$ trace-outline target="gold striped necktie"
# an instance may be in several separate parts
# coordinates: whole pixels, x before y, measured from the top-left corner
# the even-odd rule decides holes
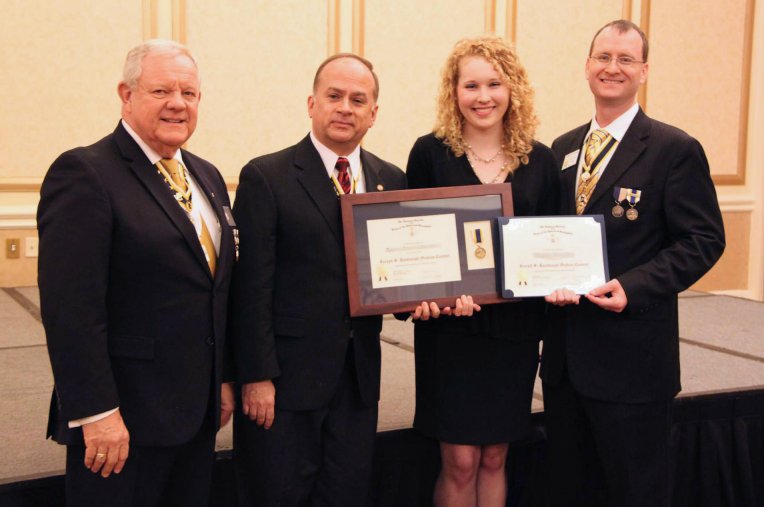
[[[159,172],[167,179],[167,175],[170,178],[168,182],[171,190],[175,192],[175,197],[181,207],[186,211],[190,213],[192,209],[192,199],[191,192],[188,186],[188,181],[185,168],[182,163],[175,159],[167,159],[163,158],[158,165]],[[204,220],[200,214],[201,226],[201,230],[198,236],[201,245],[211,273],[214,275],[216,266],[216,252],[214,244],[209,231]],[[193,218],[190,217],[193,223]]]
[[[577,187],[576,198],[576,214],[582,214],[592,194],[601,173],[599,167],[604,157],[599,156],[610,143],[611,136],[607,131],[600,129],[592,131],[586,143],[584,149],[584,162],[582,165]]]

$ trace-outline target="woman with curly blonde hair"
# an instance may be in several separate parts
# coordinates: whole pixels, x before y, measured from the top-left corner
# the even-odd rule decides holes
[[[525,437],[530,427],[530,409],[534,380],[538,365],[538,345],[543,325],[544,299],[527,299],[520,302],[484,306],[481,310],[459,318],[442,314],[438,319],[415,319],[416,378],[416,412],[414,426],[424,434],[440,441],[442,468],[435,487],[434,502],[435,506],[504,506],[506,499],[505,462],[509,443]],[[533,109],[533,90],[513,47],[499,37],[481,37],[459,41],[444,66],[439,95],[437,123],[434,132],[418,139],[411,150],[407,167],[408,188],[422,188],[511,182],[515,216],[555,214],[559,190],[557,165],[550,149],[533,139],[537,122]]]

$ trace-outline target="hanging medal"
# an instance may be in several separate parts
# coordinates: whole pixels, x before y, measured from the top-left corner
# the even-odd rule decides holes
[[[626,189],[624,189],[621,187],[614,187],[613,196],[615,201],[615,205],[612,209],[612,216],[615,218],[620,218],[624,216],[625,211],[621,204],[621,203],[625,198]]]
[[[475,245],[476,249],[474,253],[475,257],[479,259],[483,259],[486,255],[486,250],[481,246],[482,242],[482,232],[480,228],[472,230],[472,238]]]
[[[639,213],[635,206],[640,201],[641,195],[641,190],[629,189],[627,196],[628,203],[630,207],[625,214],[627,219],[633,221],[638,219]]]

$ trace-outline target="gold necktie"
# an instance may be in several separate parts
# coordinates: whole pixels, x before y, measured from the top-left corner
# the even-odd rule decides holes
[[[164,168],[171,178],[170,185],[171,190],[176,191],[176,198],[181,206],[189,213],[192,208],[191,192],[188,187],[186,174],[184,166],[175,159],[160,159],[160,174]],[[216,265],[216,250],[209,231],[204,220],[200,214],[201,226],[201,231],[198,235],[199,240],[210,270],[214,276]]]
[[[606,130],[597,129],[591,133],[584,147],[584,160],[578,182],[576,197],[576,214],[582,214],[592,194],[601,173],[598,168],[593,166],[599,155],[608,144],[611,138],[610,134]]]

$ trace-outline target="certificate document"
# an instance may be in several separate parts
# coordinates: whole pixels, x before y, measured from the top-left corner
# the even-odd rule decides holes
[[[608,281],[608,271],[603,217],[599,215],[588,216],[577,216],[499,218],[502,273],[502,297],[543,297],[560,288],[567,288],[579,294],[584,294]]]
[[[372,280],[373,289],[392,287],[459,281],[461,277],[455,213],[367,220],[367,228]]]

